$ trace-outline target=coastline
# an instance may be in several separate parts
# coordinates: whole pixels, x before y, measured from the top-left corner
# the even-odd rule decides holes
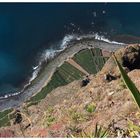
[[[55,57],[46,65],[43,67],[40,73],[37,77],[37,78],[33,80],[29,86],[25,88],[25,90],[21,93],[17,95],[9,97],[10,98],[1,99],[0,102],[0,111],[5,110],[3,109],[14,108],[19,107],[19,106],[31,97],[36,94],[48,83],[49,79],[57,67],[61,65],[68,57],[70,57],[79,51],[86,48],[91,47],[96,47],[104,49],[108,51],[114,51],[126,45],[121,44],[117,44],[109,43],[102,41],[96,40],[92,38],[88,39],[87,37],[86,39],[76,40],[77,41],[72,41],[72,43],[68,44],[68,47],[67,47]]]

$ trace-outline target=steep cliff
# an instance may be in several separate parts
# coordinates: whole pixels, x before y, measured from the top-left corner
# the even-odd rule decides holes
[[[69,84],[60,86],[53,90],[43,99],[37,104],[31,105],[30,106],[25,103],[18,110],[14,110],[11,116],[11,126],[4,127],[0,129],[0,136],[17,137],[93,137],[92,132],[96,132],[95,131],[97,124],[102,128],[102,134],[106,131],[107,137],[138,137],[139,135],[140,129],[139,125],[140,121],[140,113],[131,95],[121,79],[121,76],[117,67],[112,57],[110,57],[101,70],[96,74],[90,74],[90,70],[86,70],[79,67],[79,70],[83,73],[89,73],[89,77],[84,77],[78,80],[72,80]],[[140,46],[136,44],[137,45],[130,45],[124,48],[120,49],[115,52],[115,55],[139,90],[140,90],[140,69],[139,71]],[[85,86],[81,86],[82,82],[88,78],[89,82]],[[78,68],[77,62],[70,61],[69,63]],[[16,121],[17,117],[22,118],[20,122]],[[20,114],[19,116],[16,114]]]

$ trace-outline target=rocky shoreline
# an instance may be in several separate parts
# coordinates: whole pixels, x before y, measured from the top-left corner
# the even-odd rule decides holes
[[[100,41],[93,39],[81,39],[83,40],[79,40],[70,44],[69,45],[67,48],[56,57],[43,68],[44,69],[36,79],[32,82],[30,86],[26,88],[24,92],[18,95],[4,99],[1,99],[0,102],[0,111],[4,110],[5,109],[12,108],[16,108],[18,107],[32,96],[40,91],[48,82],[50,77],[58,66],[62,64],[67,58],[73,55],[79,51],[86,48],[91,47],[96,47],[101,48],[108,51],[115,51],[120,48],[125,46],[126,45],[117,44],[113,44],[101,41]]]

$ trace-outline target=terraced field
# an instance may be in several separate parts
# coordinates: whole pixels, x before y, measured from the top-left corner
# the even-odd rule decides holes
[[[78,53],[74,55],[73,60],[75,61],[89,73],[91,74],[95,74],[101,70],[106,61],[107,61],[108,57],[104,57],[102,54],[102,50],[98,48],[91,48],[93,49],[88,49],[82,50]]]
[[[0,112],[0,127],[10,125],[10,119],[9,115],[13,110],[14,109],[10,109],[6,110],[2,112]]]
[[[95,49],[91,49],[91,50],[93,57],[94,64],[96,64],[96,69],[98,69],[98,71],[97,72],[101,70],[105,63],[108,59],[110,57],[104,57],[102,54],[102,50],[98,48],[93,48]]]
[[[65,85],[75,80],[77,80],[83,77],[84,75],[84,74],[74,67],[68,63],[66,62],[64,62],[64,64],[57,68],[50,81],[47,85],[47,86],[44,87],[39,93],[32,97],[30,101],[33,102],[37,102],[42,99],[50,92],[54,89],[60,86],[61,86]]]
[[[52,77],[49,83],[37,94],[30,99],[28,106],[29,106],[36,103],[42,99],[46,97],[46,95],[54,89],[60,86],[66,85],[67,84],[75,80],[82,79],[85,74],[82,72],[77,68],[65,61],[61,66],[57,68]],[[104,65],[108,58],[109,57],[104,57],[102,54],[102,50],[98,48],[94,48],[90,49],[86,49],[82,50],[74,55],[72,59],[80,66],[86,71],[91,74],[95,74],[102,69],[103,65]]]
[[[90,49],[84,49],[86,50],[82,50],[78,53],[74,55],[73,60],[75,61],[89,73],[91,74],[94,73],[94,74],[97,73],[96,67],[95,63],[94,65],[93,57],[92,53]]]

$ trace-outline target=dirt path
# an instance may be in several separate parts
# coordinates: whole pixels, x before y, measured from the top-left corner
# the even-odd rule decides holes
[[[72,59],[68,59],[67,62],[73,66],[86,75],[88,75],[90,74],[77,63]]]

